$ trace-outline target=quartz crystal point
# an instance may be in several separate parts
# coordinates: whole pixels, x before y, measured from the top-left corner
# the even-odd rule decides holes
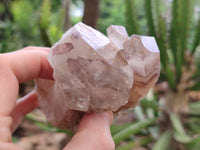
[[[76,128],[81,117],[87,112],[93,111],[100,112],[110,110],[114,112],[125,109],[135,107],[141,99],[145,97],[150,88],[156,83],[160,73],[160,55],[155,39],[151,37],[135,35],[128,37],[126,30],[123,26],[112,25],[107,29],[108,37],[107,37],[98,31],[80,22],[67,31],[62,37],[60,41],[53,46],[49,54],[48,59],[54,70],[53,76],[54,81],[41,79],[37,79],[37,90],[40,106],[46,116],[48,121],[54,125],[61,128],[74,129]]]

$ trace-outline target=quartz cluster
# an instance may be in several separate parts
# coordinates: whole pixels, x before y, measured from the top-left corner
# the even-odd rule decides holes
[[[46,116],[48,121],[54,125],[61,128],[74,129],[78,124],[81,117],[87,112],[93,111],[98,112],[109,110],[116,112],[125,109],[135,107],[141,99],[145,97],[150,88],[155,84],[158,79],[160,72],[160,54],[154,37],[134,35],[129,37],[124,26],[112,25],[107,29],[107,37],[98,31],[80,22],[75,25],[64,34],[61,39],[52,48],[49,54],[48,59],[54,71],[53,76],[54,80],[37,79],[37,92],[39,99],[40,106]]]

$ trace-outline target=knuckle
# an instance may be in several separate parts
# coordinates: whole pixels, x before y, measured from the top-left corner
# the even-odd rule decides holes
[[[27,46],[25,47],[21,50],[26,50],[33,49],[35,47],[33,46]]]
[[[28,50],[35,49],[35,47],[33,46],[28,46],[26,47],[25,47],[21,50]]]
[[[12,121],[12,117],[8,116],[0,116],[0,124],[1,128],[3,126],[9,126],[7,127],[11,126],[13,119]]]

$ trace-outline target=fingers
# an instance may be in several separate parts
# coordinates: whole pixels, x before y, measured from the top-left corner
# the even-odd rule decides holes
[[[34,94],[29,96],[26,100],[22,100],[21,103],[17,104],[17,108],[16,109],[22,108],[22,111],[17,112],[17,110],[14,112],[13,111],[16,105],[16,101],[18,97],[19,83],[22,82],[34,79],[34,78],[38,77],[50,79],[52,78],[52,73],[53,71],[48,62],[47,59],[49,48],[35,47],[29,47],[15,52],[4,54],[0,54],[0,121],[5,120],[5,118],[9,119],[12,112],[13,112],[13,113],[14,123],[18,124],[20,122],[23,115],[28,112],[35,108],[37,104],[34,100],[35,99]],[[1,124],[0,122],[0,141],[5,142],[10,142],[11,140],[11,133],[10,126],[13,130],[17,127],[15,126],[11,126],[11,123],[5,124]]]
[[[65,150],[72,150],[70,149],[76,150],[80,150],[84,149],[91,150],[114,150],[115,146],[110,132],[110,126],[112,122],[113,118],[113,116],[112,112],[105,112],[101,114],[99,114],[91,113],[85,116],[84,117],[81,121],[80,124],[78,131],[73,137],[72,139],[64,149]]]
[[[0,99],[0,106],[4,106],[0,109],[0,116],[7,116],[11,113],[14,108],[18,95],[18,86],[19,82],[22,82],[34,79],[34,78],[39,77],[50,79],[52,78],[52,73],[53,71],[48,62],[47,59],[48,52],[49,48],[37,47],[30,47],[14,52],[1,55],[0,56],[0,92],[1,90]]]
[[[0,142],[0,150],[23,150],[23,149],[17,146],[12,143],[6,143]]]
[[[3,116],[5,117],[0,116],[0,141],[5,142],[10,142],[12,138],[11,137],[12,133],[18,126],[22,121],[25,115],[30,112],[34,110],[34,109],[38,107],[38,100],[35,92],[33,91],[26,96],[17,101],[16,107],[15,108],[11,114],[11,116]]]
[[[14,110],[11,114],[13,121],[13,122],[11,126],[11,132],[14,132],[19,125],[22,121],[25,115],[31,112],[38,107],[38,99],[36,94],[35,91],[34,91],[30,93],[24,97],[18,100],[16,106]]]
[[[12,137],[11,136],[10,126],[12,123],[12,118],[10,117],[0,117],[0,141],[3,142],[11,142]]]
[[[2,68],[4,67],[0,68],[0,116],[9,116],[10,112],[11,113],[15,106],[16,102],[18,96],[19,84],[16,79],[16,78],[9,68]]]
[[[34,79],[34,78],[39,77],[43,78],[52,79],[52,73],[53,71],[47,59],[48,51],[50,50],[49,48],[39,47],[27,47],[27,48],[17,51],[10,53],[5,54],[4,58],[6,58],[5,63],[6,64],[7,64],[16,77],[18,79],[19,83]]]

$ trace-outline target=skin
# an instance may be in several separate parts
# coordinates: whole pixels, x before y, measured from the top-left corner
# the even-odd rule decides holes
[[[12,143],[12,134],[16,129],[22,121],[25,115],[33,110],[38,107],[38,100],[37,96],[34,91],[22,98],[17,101],[19,88],[19,84],[39,77],[41,78],[52,79],[52,73],[53,71],[49,64],[47,60],[47,56],[50,49],[43,47],[29,47],[13,52],[4,54],[0,54],[0,118],[0,150],[24,150]],[[77,132],[63,150],[81,150],[85,149],[90,150],[114,150],[115,146],[111,136],[110,130],[110,126],[112,122],[113,118],[113,112],[105,112],[100,114],[92,113],[85,115],[81,121]]]

